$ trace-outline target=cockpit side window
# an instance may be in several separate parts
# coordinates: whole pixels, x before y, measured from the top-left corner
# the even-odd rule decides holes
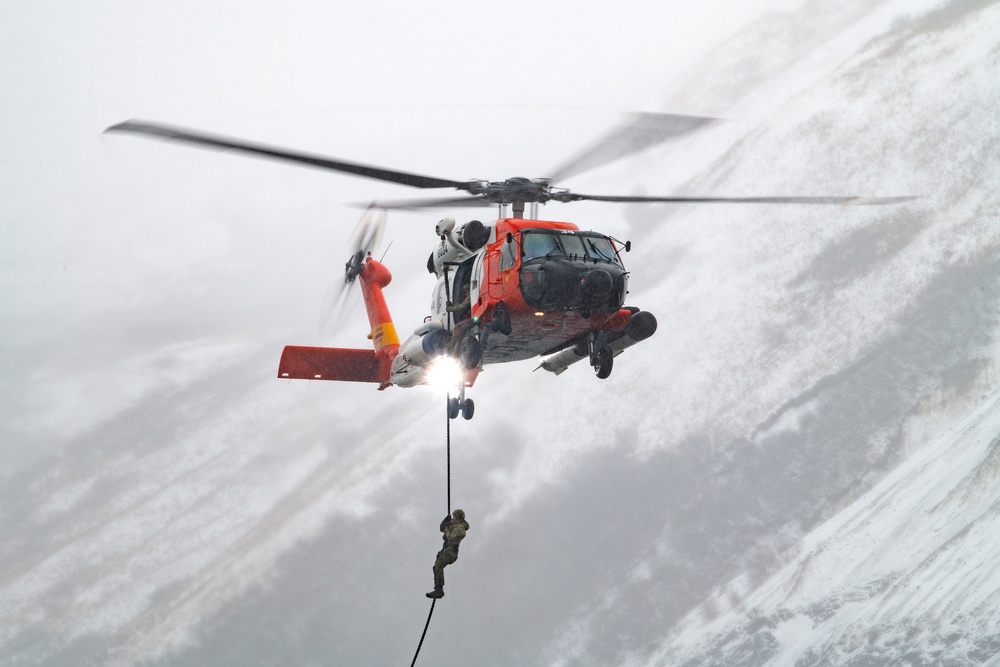
[[[506,271],[511,269],[517,264],[517,244],[511,237],[510,240],[503,243],[501,247],[499,267],[501,271]]]

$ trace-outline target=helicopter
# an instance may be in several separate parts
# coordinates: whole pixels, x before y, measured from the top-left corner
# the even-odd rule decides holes
[[[622,258],[632,245],[600,232],[583,230],[571,222],[538,219],[538,205],[553,202],[599,201],[627,203],[751,203],[861,205],[898,204],[914,197],[804,196],[720,197],[592,195],[552,186],[558,180],[718,122],[716,118],[644,113],[631,115],[627,121],[552,172],[549,178],[511,177],[501,181],[475,180],[459,181],[383,168],[143,120],[130,120],[108,127],[104,132],[125,132],[296,163],[424,189],[453,188],[465,195],[371,203],[349,239],[343,277],[332,298],[333,310],[343,313],[355,286],[359,286],[369,319],[372,348],[341,348],[287,345],[278,365],[278,378],[375,383],[380,391],[390,386],[410,387],[441,382],[458,392],[448,398],[448,417],[473,418],[475,402],[465,395],[485,365],[541,358],[538,368],[560,375],[571,365],[586,360],[600,380],[610,376],[617,356],[656,333],[656,316],[626,303],[629,275]],[[431,314],[401,343],[382,291],[393,279],[387,267],[372,257],[384,230],[387,209],[497,206],[498,218],[485,223],[476,218],[460,224],[450,216],[439,221],[434,229],[438,242],[427,261],[427,270],[437,278],[431,300]]]

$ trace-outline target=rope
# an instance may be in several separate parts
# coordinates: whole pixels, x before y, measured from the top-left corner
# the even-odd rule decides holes
[[[443,269],[444,283],[446,295],[446,303],[451,303],[450,289],[447,264],[443,264]],[[450,332],[452,329],[452,323],[454,319],[454,314],[446,310],[445,328]]]
[[[452,420],[450,415],[451,401],[450,392],[447,393],[446,416],[447,466],[447,501],[448,515],[451,516],[451,481],[450,426]]]
[[[414,667],[426,635],[436,603],[437,599],[432,599],[430,610],[417,648],[415,654],[411,663],[411,667]]]
[[[450,412],[450,391],[446,396],[446,418],[447,464],[447,495],[448,515],[451,516],[451,471],[450,438],[450,425],[451,421]],[[411,663],[411,667],[415,666],[420,651],[428,630],[437,599],[435,597],[432,601],[429,613],[415,653]]]

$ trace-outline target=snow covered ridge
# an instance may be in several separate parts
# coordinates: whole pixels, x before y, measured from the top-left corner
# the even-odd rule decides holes
[[[1000,79],[999,6],[953,3],[871,42],[836,73],[824,96],[858,101],[852,108],[871,111],[892,122],[880,142],[898,133],[902,150],[884,158],[912,163],[917,180],[934,174],[937,181],[927,192],[933,203],[924,237],[936,265],[926,274],[925,293],[940,293],[948,281],[955,290],[948,300],[984,298],[980,307],[981,345],[959,352],[968,340],[946,340],[947,323],[970,315],[923,306],[921,339],[940,335],[938,363],[966,355],[964,372],[948,372],[914,405],[901,433],[892,436],[897,454],[908,457],[866,493],[802,539],[797,558],[763,583],[746,573],[722,587],[676,626],[645,665],[742,664],[992,664],[1000,661],[1000,453],[1000,391],[995,372],[997,328],[996,233],[1000,210],[994,184],[1000,181],[996,111],[1000,106],[996,80]],[[774,423],[794,433],[802,407]],[[965,276],[946,276],[959,266],[970,270]],[[928,265],[913,264],[910,271],[920,272]]]
[[[733,607],[708,621],[700,609],[684,620],[650,664],[716,663],[728,664],[843,664],[859,660],[864,664],[888,664],[895,660],[916,664],[978,664],[1000,653],[1000,552],[997,547],[1000,530],[1000,389],[994,389],[974,409],[902,464],[864,496],[806,537],[799,557]],[[746,592],[746,580],[736,580],[715,597],[720,609]]]

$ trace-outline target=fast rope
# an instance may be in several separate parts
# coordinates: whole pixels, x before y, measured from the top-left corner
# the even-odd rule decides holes
[[[418,656],[425,638],[437,599],[432,599],[430,610],[417,648],[415,654],[411,663],[411,667],[414,667]]]
[[[450,427],[451,419],[450,412],[451,402],[450,391],[446,396],[446,428],[447,472],[447,501],[448,515],[451,516],[451,472],[450,439]],[[411,667],[415,666],[418,656],[427,633],[434,610],[437,599],[432,599],[430,610],[414,656],[411,663]]]
[[[451,408],[451,400],[450,393],[448,391],[446,401],[446,424],[447,474],[447,512],[450,517],[451,513],[451,468],[450,445],[450,432],[451,416],[450,412]]]

